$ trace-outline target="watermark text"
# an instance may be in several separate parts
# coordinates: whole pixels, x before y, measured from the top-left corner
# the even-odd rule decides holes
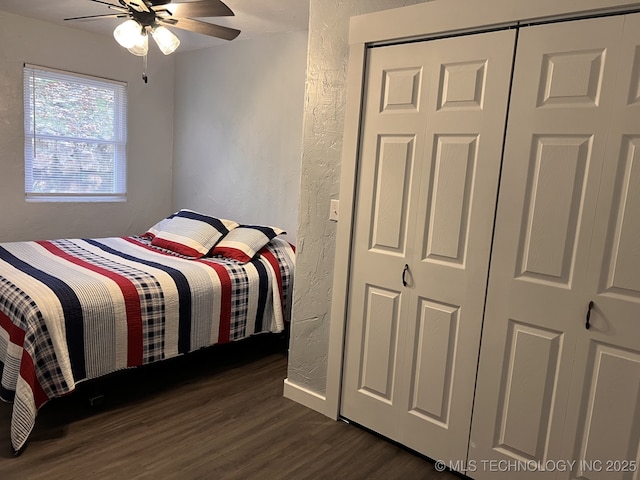
[[[504,459],[489,459],[485,460],[472,460],[436,461],[434,465],[437,471],[451,470],[456,472],[471,473],[479,471],[496,473],[505,472],[574,472],[581,474],[592,472],[615,472],[619,473],[634,472],[638,471],[638,462],[634,460],[526,460]]]

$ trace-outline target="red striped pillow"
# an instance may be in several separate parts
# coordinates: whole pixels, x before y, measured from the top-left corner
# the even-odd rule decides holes
[[[167,249],[189,257],[199,258],[207,254],[218,241],[239,225],[237,222],[213,217],[189,210],[182,209],[164,225],[162,230],[156,234],[151,243],[152,245]]]
[[[236,228],[221,240],[212,250],[212,255],[218,255],[233,259],[245,263],[250,261],[257,253],[261,249],[272,239],[278,235],[287,233],[283,230],[275,227],[243,225]]]
[[[172,218],[178,213],[176,212],[163,219],[152,226],[141,236],[148,237],[152,238],[156,236],[166,225],[169,221]]]

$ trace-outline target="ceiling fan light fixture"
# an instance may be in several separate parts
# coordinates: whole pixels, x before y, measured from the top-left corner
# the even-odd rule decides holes
[[[145,37],[147,36],[142,34],[142,27],[138,22],[132,19],[129,19],[115,28],[113,35],[117,42],[123,47],[128,49],[133,47],[141,42],[141,37]]]
[[[148,51],[148,36],[145,32],[144,34],[140,34],[136,42],[132,47],[128,48],[129,52],[137,56],[143,56],[147,55]]]
[[[160,50],[161,50],[164,55],[168,55],[172,53],[177,49],[180,44],[179,38],[170,31],[170,30],[163,26],[157,26],[151,29],[151,33]]]

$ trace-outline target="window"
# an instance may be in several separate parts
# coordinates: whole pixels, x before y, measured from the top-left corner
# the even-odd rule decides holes
[[[119,82],[29,65],[24,65],[25,193],[28,201],[126,201],[126,84]]]

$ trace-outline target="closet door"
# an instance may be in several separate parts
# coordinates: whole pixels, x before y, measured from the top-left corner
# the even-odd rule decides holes
[[[487,271],[515,35],[512,30],[471,36],[376,48],[369,51],[354,225],[341,415],[431,457],[441,459],[458,459],[466,457]]]
[[[498,465],[528,465],[522,469],[504,471],[502,478],[631,478],[629,472],[613,474],[604,471],[607,460],[635,460],[638,454],[640,313],[638,237],[640,229],[637,175],[637,142],[640,126],[630,86],[633,74],[637,94],[638,47],[620,44],[626,19],[622,16],[522,28],[518,44],[482,342],[469,456],[477,471],[470,475],[478,479],[499,477]],[[561,472],[562,464],[582,458],[602,461],[603,471],[578,471],[579,463]],[[591,299],[595,302],[587,330],[586,317]]]
[[[581,330],[574,357],[574,376],[570,393],[565,431],[566,455],[579,461],[574,475],[587,479],[605,478],[610,479],[640,478],[640,442],[640,14],[625,16],[620,54],[620,65],[614,89],[613,114],[608,120],[609,131],[595,217],[584,304],[593,301],[590,317],[590,329]]]

